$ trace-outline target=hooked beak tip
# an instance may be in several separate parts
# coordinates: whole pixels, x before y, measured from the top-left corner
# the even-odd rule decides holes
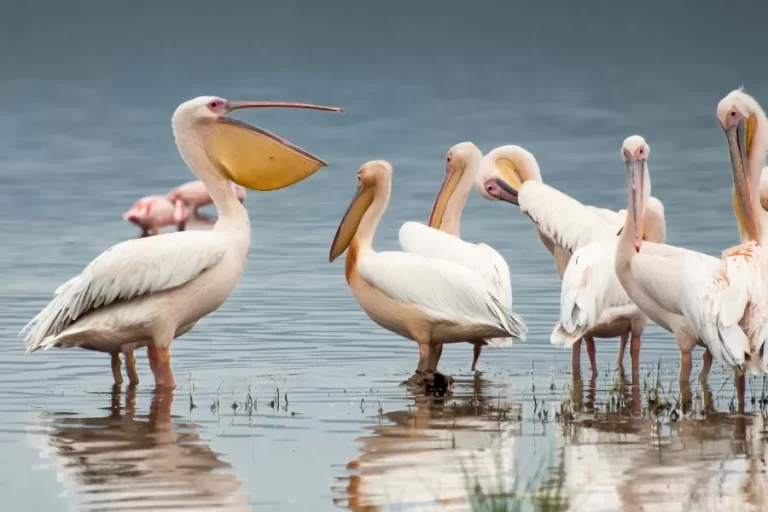
[[[635,243],[634,246],[636,252],[639,253],[640,251],[640,245],[639,243]]]

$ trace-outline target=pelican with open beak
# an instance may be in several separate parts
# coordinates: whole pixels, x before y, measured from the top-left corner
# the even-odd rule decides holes
[[[337,111],[342,109],[299,103],[255,102],[234,102],[219,97],[203,96],[182,103],[173,114],[172,127],[178,149],[190,169],[205,185],[219,212],[218,220],[211,231],[182,231],[122,242],[107,250],[86,266],[82,273],[60,286],[47,306],[25,327],[27,352],[54,347],[80,347],[112,354],[113,371],[116,382],[120,373],[119,353],[123,345],[147,346],[150,365],[157,387],[175,387],[170,361],[170,346],[174,339],[191,329],[200,319],[216,310],[228,297],[239,280],[251,247],[251,232],[248,214],[227,180],[256,191],[278,190],[302,181],[326,165],[323,161],[278,136],[227,116],[237,110],[276,107]]]
[[[446,155],[444,179],[433,206],[427,225],[411,221],[405,223],[400,229],[399,239],[402,250],[431,258],[457,263],[479,273],[490,291],[505,307],[512,309],[512,291],[509,266],[503,257],[495,250],[487,244],[476,244],[462,240],[460,236],[460,225],[462,213],[472,187],[481,190],[483,186],[482,182],[477,180],[482,154],[480,150],[471,142],[463,142],[453,146]],[[473,345],[473,356],[471,371],[475,370],[483,345],[507,346],[512,344],[512,338],[496,338],[484,340],[470,340]],[[437,349],[441,353],[442,345]]]
[[[357,177],[357,191],[340,224],[333,241],[329,256],[330,263],[346,251],[345,275],[353,295],[367,315],[379,325],[397,334],[417,342],[420,357],[415,376],[415,383],[432,382],[436,373],[439,356],[439,348],[442,344],[489,338],[511,338],[524,339],[526,328],[521,318],[504,305],[491,293],[475,271],[454,262],[409,252],[375,252],[372,243],[376,229],[388,203],[391,191],[392,167],[389,162],[378,160],[368,162],[359,169]]]

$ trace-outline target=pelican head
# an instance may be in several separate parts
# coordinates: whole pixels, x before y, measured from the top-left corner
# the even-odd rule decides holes
[[[443,217],[452,197],[456,195],[458,185],[463,182],[467,183],[466,193],[467,193],[478,169],[482,156],[481,151],[471,142],[462,142],[451,147],[446,156],[445,165],[445,177],[431,212],[428,225],[436,229],[440,229],[443,222]]]
[[[642,242],[642,231],[644,219],[645,205],[650,194],[649,178],[647,174],[647,161],[650,149],[644,138],[638,135],[633,135],[624,140],[621,153],[627,169],[631,211],[627,214],[632,215],[634,243],[635,250],[639,252]]]
[[[515,145],[509,145],[496,148],[483,157],[480,166],[475,183],[475,189],[487,200],[503,200],[519,206],[518,196],[519,191],[523,183],[528,180],[541,181],[541,176],[538,164],[534,156],[522,147]]]
[[[247,188],[264,191],[280,189],[301,181],[325,166],[325,162],[276,135],[227,116],[236,110],[256,108],[283,107],[343,112],[341,108],[300,103],[274,102],[233,101],[213,96],[201,96],[180,104],[173,115],[172,120],[174,134],[178,144],[192,136],[201,136],[205,153],[221,176]]]
[[[717,121],[726,134],[734,183],[734,208],[741,231],[753,240],[758,240],[759,236],[752,199],[752,195],[757,189],[766,147],[765,114],[758,103],[752,97],[738,88],[730,93],[717,104]]]
[[[357,190],[349,206],[344,215],[335,235],[329,254],[329,262],[332,262],[347,249],[357,233],[365,214],[369,209],[380,190],[388,192],[391,186],[392,166],[389,162],[382,160],[376,160],[367,162],[361,166],[357,174]]]

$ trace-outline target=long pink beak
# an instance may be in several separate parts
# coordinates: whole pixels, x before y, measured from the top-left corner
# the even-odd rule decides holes
[[[228,101],[226,107],[227,113],[235,110],[253,108],[296,108],[317,110],[339,112],[344,113],[343,109],[339,107],[332,107],[305,103],[285,102],[270,102],[236,101]]]

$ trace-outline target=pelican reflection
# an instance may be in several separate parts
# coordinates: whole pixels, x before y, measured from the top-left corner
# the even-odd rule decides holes
[[[752,416],[715,411],[711,390],[705,386],[691,397],[696,409],[683,417],[662,416],[629,413],[626,409],[618,412],[593,412],[577,415],[576,420],[562,424],[565,484],[569,499],[569,511],[609,510],[646,511],[709,510],[765,510],[768,505],[765,463],[765,423],[762,415]],[[690,388],[681,391],[682,403],[691,395]]]
[[[476,376],[470,382],[457,379],[452,397],[415,396],[409,409],[384,413],[381,424],[369,427],[369,433],[357,439],[360,455],[346,465],[346,474],[340,478],[334,491],[335,502],[352,510],[380,510],[403,505],[422,510],[466,510],[466,492],[477,481],[485,489],[495,490],[501,486],[507,491],[514,486],[515,441],[520,435],[519,408],[508,403],[490,388],[488,381]]]
[[[136,387],[127,388],[124,405],[119,387],[115,387],[111,395],[110,412],[106,415],[86,418],[66,413],[46,413],[41,420],[48,428],[48,436],[40,447],[43,454],[54,461],[60,481],[78,494],[81,508],[85,510],[211,510],[249,510],[248,497],[240,492],[241,483],[231,472],[230,465],[218,458],[198,432],[200,425],[180,422],[171,414],[173,390],[157,392],[153,397],[148,415],[136,415]]]

